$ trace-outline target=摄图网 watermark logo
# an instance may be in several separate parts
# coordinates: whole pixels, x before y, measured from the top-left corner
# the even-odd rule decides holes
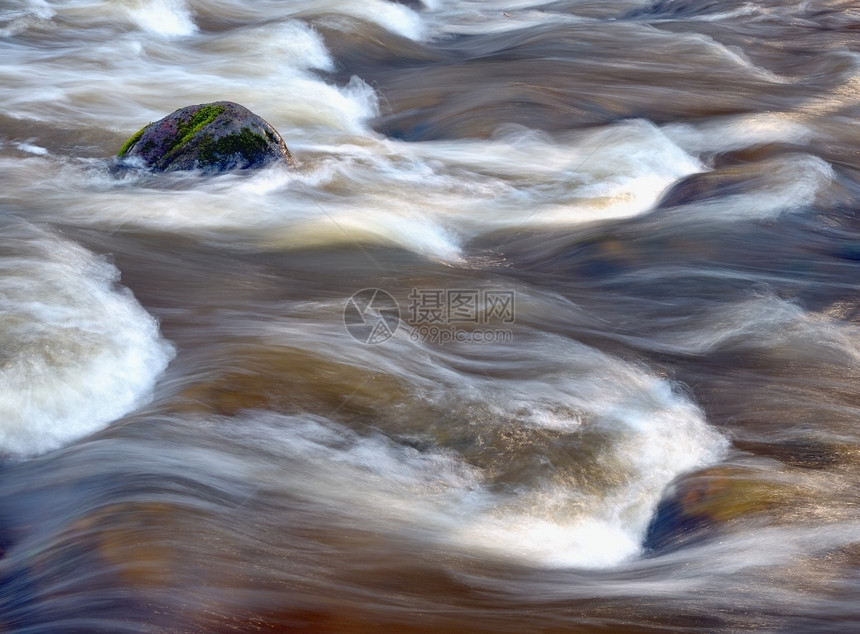
[[[388,292],[378,289],[370,288],[359,291],[350,297],[344,310],[343,320],[347,330],[357,341],[367,344],[377,344],[388,340],[394,335],[400,324],[400,311],[396,301]]]
[[[401,312],[400,307],[393,295],[381,289],[369,288],[357,292],[349,298],[344,309],[343,320],[348,333],[363,344],[380,344],[393,337],[400,328],[407,330],[411,340],[434,344],[457,343],[507,343],[513,340],[513,331],[503,326],[515,324],[515,291],[482,289],[411,289],[405,314]]]

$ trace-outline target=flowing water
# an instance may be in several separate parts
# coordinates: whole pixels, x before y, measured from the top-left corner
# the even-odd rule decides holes
[[[473,1],[3,0],[0,11],[0,632],[289,632],[857,631],[860,626],[860,295],[860,11],[852,0],[511,0]],[[239,101],[278,128],[299,165],[211,176],[193,172],[154,174],[120,165],[113,157],[131,133],[180,107],[219,100]]]

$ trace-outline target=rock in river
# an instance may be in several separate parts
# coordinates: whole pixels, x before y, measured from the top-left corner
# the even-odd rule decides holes
[[[155,171],[170,171],[198,169],[215,172],[236,169],[257,168],[279,162],[294,166],[294,161],[281,136],[270,124],[241,105],[226,101],[184,107],[159,120],[144,127],[130,138],[119,151],[118,158],[128,161],[136,158]]]

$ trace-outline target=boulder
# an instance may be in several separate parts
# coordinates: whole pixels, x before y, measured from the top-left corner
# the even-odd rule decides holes
[[[296,165],[280,134],[267,122],[241,105],[226,100],[212,103],[184,107],[159,120],[144,127],[130,138],[119,151],[118,158],[130,162],[136,159],[155,171],[201,170],[215,172],[237,169],[257,168],[280,162],[292,166]]]
[[[757,516],[767,515],[771,521],[802,506],[808,496],[801,487],[781,482],[760,466],[717,465],[683,476],[671,485],[659,504],[647,530],[643,546],[648,554],[667,552],[724,534],[731,523],[753,519]]]

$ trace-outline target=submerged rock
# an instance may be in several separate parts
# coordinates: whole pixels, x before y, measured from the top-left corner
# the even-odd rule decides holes
[[[729,523],[752,519],[756,516],[767,514],[771,521],[780,516],[780,509],[795,510],[803,501],[805,492],[762,472],[761,468],[724,465],[717,465],[686,476],[674,483],[659,504],[651,521],[643,544],[646,552],[666,552],[686,546],[720,533]]]
[[[198,169],[209,171],[220,171],[261,167],[282,161],[293,167],[295,163],[279,133],[267,122],[241,105],[226,100],[212,103],[184,107],[159,120],[144,127],[130,138],[119,151],[118,158],[126,160],[139,159],[148,167],[158,171],[172,171]]]

